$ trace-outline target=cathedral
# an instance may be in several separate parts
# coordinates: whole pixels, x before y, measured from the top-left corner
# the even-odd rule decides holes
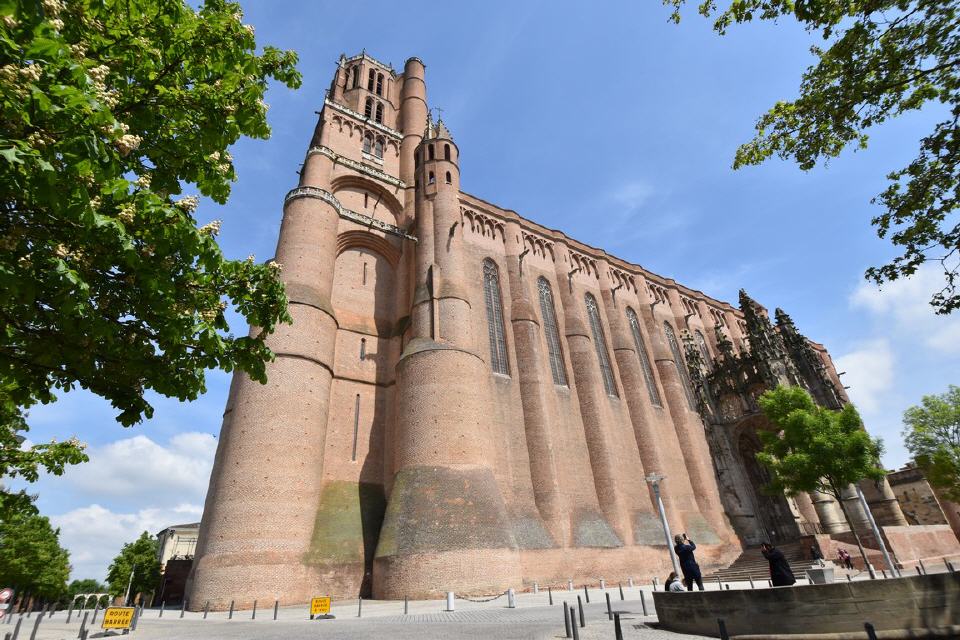
[[[504,589],[663,576],[672,565],[652,480],[655,476],[669,530],[691,537],[703,568],[727,566],[749,545],[849,530],[838,504],[826,495],[770,496],[760,490],[769,478],[754,458],[764,423],[755,399],[778,384],[801,385],[823,406],[838,408],[848,401],[830,357],[822,346],[804,337],[780,309],[773,316],[743,292],[735,307],[460,190],[459,149],[449,128],[429,115],[424,62],[411,57],[400,72],[364,53],[340,58],[300,171],[300,183],[286,194],[275,259],[281,266],[293,321],[268,338],[275,357],[264,386],[237,372],[232,380],[188,588],[190,608],[248,606],[255,600],[297,603],[318,595],[388,599],[499,593]],[[862,488],[879,524],[906,524],[889,486],[871,484]],[[848,510],[863,523],[868,517],[851,488]]]

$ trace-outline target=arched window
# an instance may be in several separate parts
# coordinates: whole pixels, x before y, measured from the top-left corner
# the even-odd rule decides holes
[[[374,90],[375,78],[375,70],[371,68],[368,73],[368,83],[367,90],[372,91]]]
[[[664,322],[664,331],[670,347],[678,375],[680,378],[690,409],[694,411],[697,410],[685,362],[679,347],[673,328],[668,322]]]
[[[377,74],[376,83],[376,91],[375,91],[377,95],[382,95],[383,89],[383,84],[384,78],[383,74]]]
[[[662,402],[653,374],[649,357],[642,335],[638,317],[632,308],[628,307],[626,313],[634,341],[636,350],[641,363],[641,367],[651,402],[655,407],[662,407]]]
[[[618,395],[608,351],[596,301],[592,294],[587,293],[585,297],[587,311],[603,379],[605,389],[608,395],[618,398]]]
[[[376,108],[376,115],[375,120],[378,124],[383,122],[383,104],[378,102]]]
[[[451,172],[447,171],[445,177],[446,183],[448,184],[452,184],[452,179]]]
[[[373,142],[373,136],[370,132],[364,135],[363,144],[363,152],[367,153],[371,153]]]
[[[496,263],[486,258],[483,262],[483,275],[484,293],[486,305],[492,369],[495,373],[509,375],[509,370],[505,337],[498,269]]]
[[[364,117],[368,119],[372,117],[373,113],[373,99],[368,97],[365,102],[364,113]]]
[[[435,182],[435,177],[434,172],[430,171],[428,175],[428,184],[434,184]]]
[[[374,149],[374,155],[379,158],[383,157],[385,141],[383,137],[377,137],[375,142]]]
[[[544,277],[539,277],[538,282],[538,287],[542,319],[547,342],[550,365],[554,384],[562,386],[568,386],[562,351],[562,345],[557,324],[553,299],[550,284]]]
[[[433,145],[431,144],[432,145],[428,145],[428,160],[434,160],[435,156],[435,150]]]
[[[444,159],[448,161],[451,159],[451,155],[450,148],[449,144],[444,143]]]
[[[353,69],[353,77],[352,88],[358,88],[360,80],[360,67],[356,65]]]
[[[705,367],[708,372],[712,370],[712,360],[704,337],[700,330],[695,330],[695,338]]]

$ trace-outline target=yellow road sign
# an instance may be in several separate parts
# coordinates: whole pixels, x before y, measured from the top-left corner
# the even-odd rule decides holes
[[[135,609],[132,607],[108,607],[104,612],[102,623],[102,629],[130,629]]]
[[[329,614],[331,609],[331,597],[316,597],[311,600],[310,615]]]

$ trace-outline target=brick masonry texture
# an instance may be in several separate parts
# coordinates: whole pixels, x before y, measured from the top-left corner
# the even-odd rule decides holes
[[[742,523],[760,522],[758,507],[718,482],[718,474],[748,487],[745,470],[716,460],[704,424],[684,391],[686,369],[665,337],[665,322],[676,331],[711,329],[720,317],[732,342],[741,345],[740,310],[460,190],[459,149],[445,125],[428,118],[424,64],[412,57],[400,73],[364,54],[341,58],[302,167],[300,183],[287,195],[277,248],[294,320],[269,339],[278,359],[269,366],[266,386],[236,374],[227,405],[188,590],[190,606],[220,609],[263,601],[303,602],[318,594],[391,598],[490,593],[541,584],[664,574],[671,565],[647,473],[663,473],[662,493],[670,527],[698,541],[698,558],[705,569],[729,563],[742,551]],[[818,514],[809,500],[794,508],[797,521],[812,522]]]

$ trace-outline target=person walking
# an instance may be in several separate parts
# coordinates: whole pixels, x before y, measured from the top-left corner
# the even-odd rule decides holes
[[[676,544],[674,549],[679,561],[684,578],[684,582],[688,591],[692,590],[693,584],[695,581],[700,591],[704,590],[700,569],[694,557],[695,543],[687,538],[686,534],[677,534],[674,538]]]
[[[852,559],[849,553],[845,549],[841,548],[838,552],[838,556],[840,560],[841,566],[849,570],[854,570]]]
[[[783,553],[768,542],[761,543],[761,554],[768,560],[770,567],[770,578],[773,586],[788,586],[793,585],[796,581],[790,566]]]
[[[820,566],[824,566],[824,557],[819,548],[815,543],[810,546],[811,559]]]
[[[664,590],[670,592],[684,592],[685,590],[681,582],[678,578],[676,572],[670,572],[665,582]]]

